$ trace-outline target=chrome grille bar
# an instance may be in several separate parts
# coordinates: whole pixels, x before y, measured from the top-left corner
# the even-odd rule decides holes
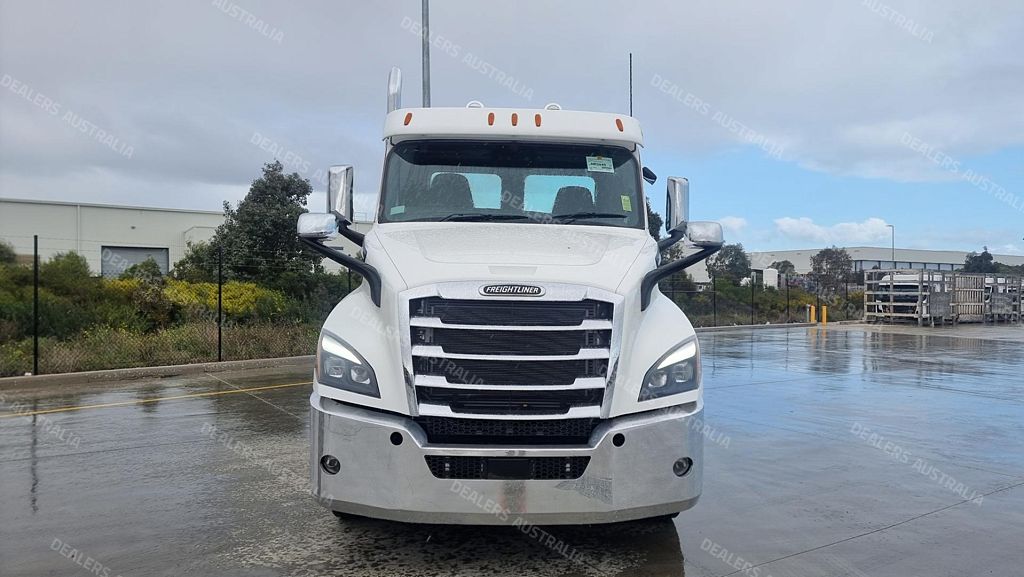
[[[624,298],[612,292],[576,285],[543,284],[543,296],[483,295],[479,287],[492,281],[443,283],[405,291],[399,296],[403,325],[401,335],[409,396],[415,415],[461,419],[544,420],[607,417],[607,388],[617,362],[621,328],[617,318]],[[536,333],[536,340],[526,335]]]

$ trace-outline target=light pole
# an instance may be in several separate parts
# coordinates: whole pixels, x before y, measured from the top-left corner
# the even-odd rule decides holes
[[[891,229],[891,237],[892,241],[891,242],[892,251],[891,253],[893,270],[894,269],[898,268],[896,263],[895,242],[895,230],[894,225],[890,224],[885,225]]]
[[[429,16],[429,4],[428,0],[422,0],[422,28],[421,32],[422,52],[422,107],[429,108],[431,104],[430,99],[430,59]]]

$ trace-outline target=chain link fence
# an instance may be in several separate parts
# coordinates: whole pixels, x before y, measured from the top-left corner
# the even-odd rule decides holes
[[[308,265],[257,250],[228,254],[212,246],[204,274],[165,273],[170,263],[125,258],[117,252],[101,249],[101,273],[91,270],[85,258],[74,252],[58,254],[42,261],[38,254],[52,254],[64,239],[35,238],[34,258],[0,264],[0,376],[61,373],[106,369],[280,357],[313,354],[322,322],[339,301],[358,285],[359,277],[344,270],[333,273],[308,271]],[[863,317],[863,295],[856,285],[829,296],[818,295],[805,277],[783,277],[779,289],[758,283],[738,284],[722,279],[699,285],[682,274],[661,281],[659,289],[681,308],[696,327],[806,322],[808,305],[828,307],[828,320],[851,320]],[[228,274],[229,269],[243,274]]]
[[[742,325],[795,323],[808,321],[808,307],[813,306],[820,312],[823,306],[827,308],[828,320],[833,321],[862,320],[863,316],[863,289],[857,285],[846,285],[842,290],[822,293],[803,274],[780,278],[779,287],[769,287],[757,281],[737,284],[725,279],[714,279],[709,283],[699,285],[682,275],[675,275],[659,283],[660,290],[686,313],[694,327],[737,326]]]
[[[243,269],[249,261],[269,276],[293,281],[294,289],[286,290],[257,281],[231,277],[225,270],[223,251],[214,251],[211,279],[178,279],[153,259],[134,263],[104,249],[102,272],[91,271],[85,258],[74,252],[58,254],[43,261],[37,256],[61,239],[35,238],[35,257],[28,262],[0,263],[0,376],[60,373],[119,368],[183,364],[313,354],[321,324],[336,303],[358,285],[358,279],[343,270],[337,273],[296,271],[296,265],[268,254],[231,255],[234,270]]]

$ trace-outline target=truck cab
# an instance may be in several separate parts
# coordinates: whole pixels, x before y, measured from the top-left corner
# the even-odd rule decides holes
[[[392,94],[383,132],[386,154],[374,223],[365,235],[352,230],[352,167],[338,166],[329,170],[328,213],[301,215],[298,234],[306,246],[362,275],[364,282],[333,309],[319,336],[311,401],[311,472],[314,497],[339,516],[347,514],[411,522],[466,524],[574,524],[610,522],[673,515],[694,505],[701,493],[703,404],[699,342],[690,323],[676,305],[657,290],[657,281],[713,254],[723,243],[719,224],[687,222],[688,183],[683,179],[668,179],[668,238],[657,241],[649,234],[643,182],[655,176],[641,165],[642,134],[638,121],[626,115],[561,110],[556,104],[539,110],[487,108],[476,102],[465,108],[401,108]],[[323,244],[341,234],[362,247],[360,260]],[[660,252],[679,241],[692,247],[680,260],[662,264]]]

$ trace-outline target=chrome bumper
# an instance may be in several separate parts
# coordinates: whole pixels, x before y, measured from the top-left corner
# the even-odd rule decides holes
[[[311,461],[313,494],[323,506],[339,512],[406,522],[493,525],[543,525],[605,523],[660,516],[688,509],[695,504],[701,492],[703,451],[702,412],[656,411],[610,419],[597,427],[586,446],[551,446],[507,447],[428,444],[423,429],[407,417],[351,407],[315,395],[311,397]],[[590,461],[582,477],[571,480],[518,480],[440,479],[433,476],[424,460],[426,455],[505,457],[543,457],[590,456]],[[340,473],[329,475],[319,466],[323,455],[334,455],[341,463]],[[681,478],[672,471],[676,459],[690,457],[694,466]],[[614,446],[613,436],[620,433],[626,438],[622,446]],[[398,432],[403,439],[400,445],[393,444],[392,434]]]

